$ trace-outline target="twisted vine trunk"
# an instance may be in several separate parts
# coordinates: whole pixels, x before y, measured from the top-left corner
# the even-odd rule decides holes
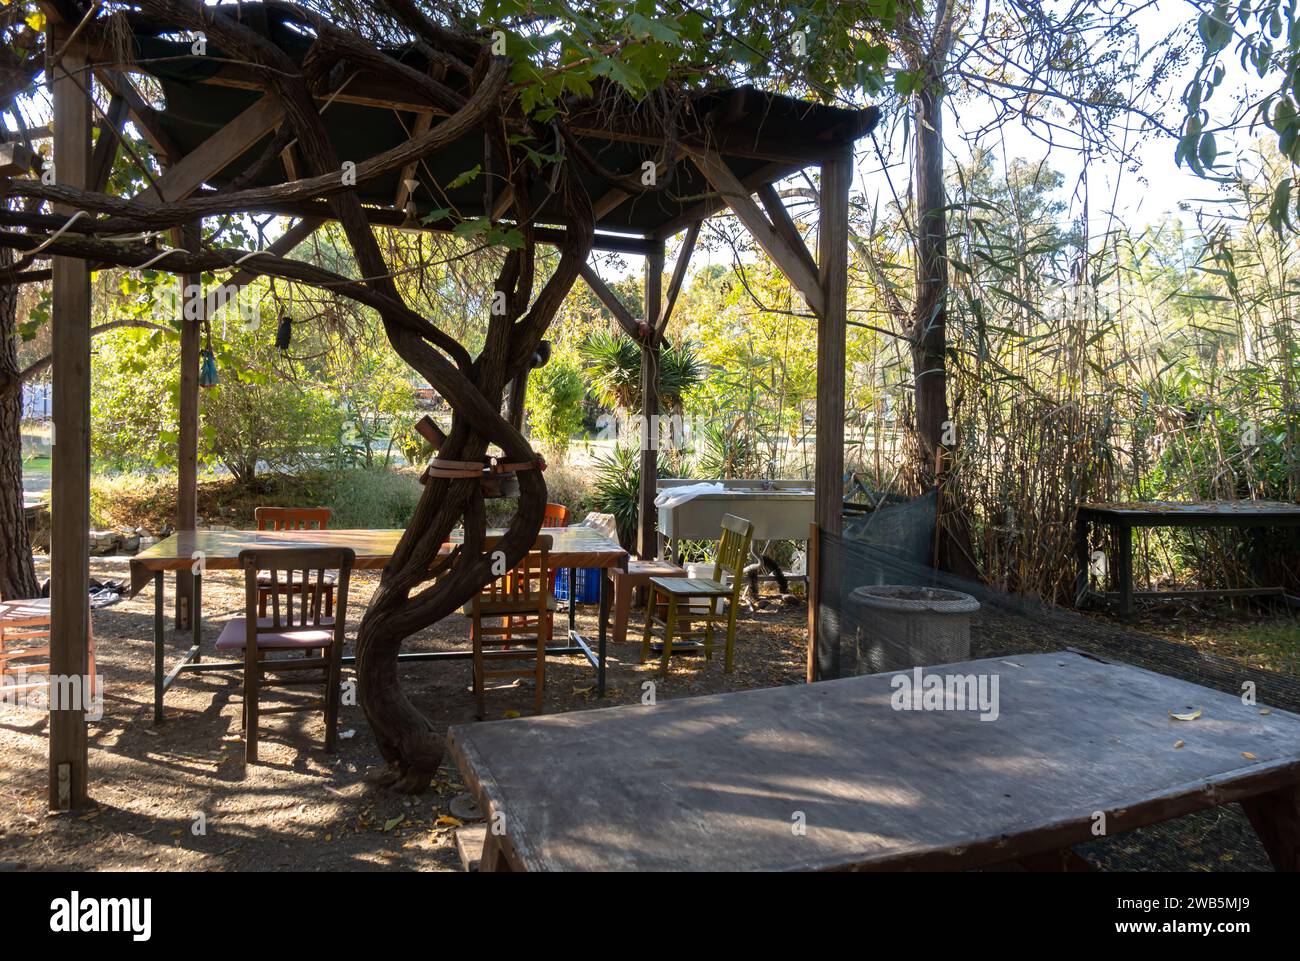
[[[32,598],[39,593],[25,517],[21,439],[22,385],[17,355],[17,285],[0,283],[0,598]],[[13,251],[7,248],[0,248],[0,273],[13,264]]]

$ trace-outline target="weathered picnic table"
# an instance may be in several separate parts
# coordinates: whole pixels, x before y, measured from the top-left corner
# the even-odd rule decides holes
[[[1245,704],[1237,697],[1127,665],[1106,663],[1068,652],[980,660],[925,669],[925,675],[999,677],[996,720],[981,720],[977,710],[894,710],[895,675],[886,674],[450,728],[448,746],[488,818],[481,870],[630,870],[957,869],[1005,863],[1034,868],[1081,866],[1070,845],[1240,800],[1278,870],[1300,870],[1300,716]]]
[[[1281,587],[1262,587],[1210,590],[1157,591],[1135,592],[1133,588],[1132,532],[1135,527],[1216,527],[1257,528],[1300,526],[1300,505],[1285,502],[1236,500],[1230,501],[1174,502],[1084,503],[1078,506],[1076,517],[1076,605],[1081,606],[1088,597],[1091,560],[1088,538],[1089,523],[1108,525],[1113,532],[1119,556],[1115,568],[1118,590],[1107,596],[1118,599],[1120,615],[1126,617],[1132,613],[1134,597],[1231,597],[1273,595],[1290,599]]]
[[[328,529],[267,531],[247,530],[180,531],[131,558],[131,597],[154,582],[154,721],[162,723],[164,694],[183,672],[243,670],[243,661],[202,662],[200,650],[202,574],[210,570],[236,570],[241,550],[274,547],[347,547],[355,551],[357,569],[381,569],[388,563],[404,531]],[[554,568],[570,568],[570,583],[576,583],[577,568],[614,568],[626,570],[628,555],[619,545],[592,528],[573,526],[561,528],[542,528],[542,533],[553,537],[549,558]],[[164,576],[167,571],[191,570],[194,574],[192,632],[191,646],[169,672],[165,668]],[[548,655],[584,655],[597,671],[597,695],[604,696],[609,599],[605,576],[601,577],[597,650],[576,628],[576,605],[569,603],[568,643],[548,647]],[[468,650],[407,652],[398,656],[399,661],[469,659],[473,652]],[[343,664],[356,663],[353,655],[343,657]],[[447,548],[461,541],[459,535],[452,537]],[[489,535],[503,532],[490,529]]]

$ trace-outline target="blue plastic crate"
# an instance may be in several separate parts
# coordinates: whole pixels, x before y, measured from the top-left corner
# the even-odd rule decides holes
[[[600,591],[600,579],[602,575],[602,569],[596,568],[577,568],[575,602],[589,604],[598,602]],[[570,600],[569,578],[570,568],[560,568],[557,573],[555,584],[555,595],[558,600]]]

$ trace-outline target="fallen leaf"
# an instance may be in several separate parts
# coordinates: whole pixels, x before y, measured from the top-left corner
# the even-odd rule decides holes
[[[1185,744],[1184,740],[1179,740],[1173,745],[1174,749],[1181,749]]]
[[[1257,757],[1253,753],[1249,752],[1242,752],[1242,756],[1246,759],[1251,760],[1257,760]]]
[[[1203,711],[1199,708],[1187,713],[1179,713],[1169,712],[1171,718],[1181,721],[1192,721],[1197,719],[1202,716]]]
[[[450,815],[440,815],[434,823],[435,826],[452,827],[458,827],[463,826],[463,822],[459,819]]]
[[[504,712],[503,716],[508,719],[517,718],[521,716],[519,711],[513,710],[508,710]]]
[[[386,832],[391,830],[399,824],[405,819],[405,815],[403,814],[389,820],[385,823],[383,830]]]
[[[1271,714],[1271,708],[1262,708],[1259,712],[1260,715],[1266,716]]]

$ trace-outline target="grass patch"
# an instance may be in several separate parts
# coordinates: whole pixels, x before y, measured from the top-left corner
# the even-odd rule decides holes
[[[1185,626],[1181,637],[1167,632],[1158,632],[1189,644],[1204,652],[1247,665],[1294,676],[1300,674],[1300,617],[1293,614],[1286,614],[1277,617],[1248,624],[1234,623],[1211,619],[1204,623]]]

